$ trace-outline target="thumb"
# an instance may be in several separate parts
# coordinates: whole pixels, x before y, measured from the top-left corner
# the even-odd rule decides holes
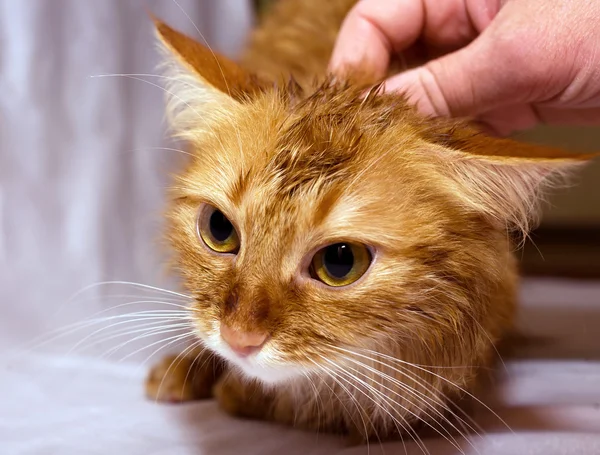
[[[418,110],[425,115],[442,116],[473,116],[502,104],[510,104],[510,89],[506,86],[509,79],[508,74],[504,73],[486,49],[485,43],[480,42],[481,37],[464,48],[431,61],[424,65],[404,72],[387,80],[385,84],[385,91],[397,91],[406,93],[410,103],[416,105]]]

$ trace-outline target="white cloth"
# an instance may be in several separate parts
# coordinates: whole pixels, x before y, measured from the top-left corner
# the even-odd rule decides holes
[[[91,78],[103,74],[155,73],[157,58],[147,9],[187,33],[197,36],[195,28],[178,6],[183,8],[214,47],[234,56],[251,24],[249,1],[239,0],[120,0],[0,0],[0,455],[49,455],[118,454],[127,455],[280,454],[365,454],[366,447],[346,448],[337,438],[300,432],[270,424],[229,419],[211,402],[174,406],[158,406],[143,399],[142,384],[146,366],[141,363],[151,352],[135,352],[150,343],[146,338],[124,346],[106,361],[100,357],[128,338],[104,338],[104,342],[79,344],[93,329],[85,329],[55,341],[49,353],[40,347],[22,349],[23,344],[41,334],[83,319],[132,298],[111,299],[108,294],[143,294],[138,288],[97,286],[67,304],[68,297],[87,285],[108,280],[128,280],[171,288],[176,285],[163,277],[162,258],[155,241],[159,234],[167,173],[177,167],[179,154],[156,147],[177,147],[164,138],[163,93],[151,84],[123,77]],[[552,343],[524,350],[520,359],[507,363],[508,377],[491,390],[490,402],[515,433],[508,431],[490,413],[481,409],[477,418],[488,434],[461,445],[465,453],[500,454],[600,454],[600,334],[600,284],[536,281],[525,284],[521,324],[531,334],[554,338]],[[455,454],[457,450],[433,439],[426,444],[431,454]],[[385,453],[405,453],[402,444],[385,445]],[[120,307],[109,313],[116,317],[134,307]],[[407,442],[407,453],[421,454],[421,449]],[[160,79],[148,76],[147,81],[160,84]],[[370,453],[383,453],[374,444]],[[151,307],[142,303],[137,310]]]

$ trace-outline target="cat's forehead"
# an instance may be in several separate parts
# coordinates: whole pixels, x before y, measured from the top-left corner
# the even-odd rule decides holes
[[[384,148],[385,136],[391,133],[385,129],[394,121],[397,129],[408,123],[402,116],[408,117],[405,104],[382,103],[378,100],[364,100],[357,91],[337,90],[324,86],[312,95],[294,104],[284,97],[275,97],[277,101],[269,100],[267,110],[279,102],[279,115],[270,131],[265,134],[269,144],[264,144],[265,159],[256,163],[267,181],[276,180],[278,184],[278,191],[283,194],[294,193],[304,188],[331,182],[351,182],[351,177],[367,167],[370,160]]]
[[[360,94],[342,91],[325,90],[295,103],[276,93],[270,93],[239,107],[229,122],[220,124],[211,134],[203,136],[194,165],[183,182],[185,187],[201,196],[207,193],[222,208],[244,219],[245,230],[273,228],[272,236],[290,236],[295,232],[326,226],[329,232],[340,232],[354,238],[365,232],[364,223],[377,217],[378,225],[369,227],[373,232],[390,230],[391,218],[384,216],[391,205],[398,208],[408,203],[414,190],[404,191],[410,179],[415,180],[415,164],[408,156],[419,134],[412,125],[414,118],[404,103],[377,98],[364,100]]]

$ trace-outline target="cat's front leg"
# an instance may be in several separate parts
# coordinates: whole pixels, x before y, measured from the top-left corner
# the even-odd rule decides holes
[[[347,435],[356,442],[365,440],[365,436],[346,417],[335,400],[331,400],[329,396],[321,397],[313,394],[317,392],[311,388],[309,392],[302,392],[302,387],[285,386],[278,386],[273,388],[262,386],[258,381],[245,378],[233,370],[229,371],[221,377],[214,389],[214,395],[222,409],[233,416],[243,418],[270,421],[306,430]]]
[[[153,400],[161,402],[183,402],[212,398],[212,389],[224,370],[224,362],[203,349],[197,349],[185,355],[168,355],[151,368],[146,380],[145,389],[147,397]]]
[[[241,377],[235,370],[228,370],[219,380],[213,389],[214,395],[222,409],[232,416],[260,420],[276,420],[274,410],[275,398],[275,394],[267,392],[257,381],[248,379]]]

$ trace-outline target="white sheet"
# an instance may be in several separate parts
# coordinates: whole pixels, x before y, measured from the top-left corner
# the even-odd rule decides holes
[[[92,315],[129,299],[111,299],[108,294],[141,294],[137,288],[98,286],[66,305],[67,298],[88,284],[109,280],[129,280],[172,288],[176,286],[162,274],[162,259],[154,243],[160,229],[160,217],[167,172],[176,167],[178,154],[152,147],[175,147],[163,138],[161,90],[149,84],[125,78],[93,78],[89,76],[112,73],[152,73],[157,62],[145,7],[190,34],[197,32],[173,0],[0,0],[0,455],[143,454],[193,455],[242,453],[269,454],[367,453],[365,447],[346,449],[339,440],[321,435],[307,434],[272,425],[228,419],[210,402],[175,407],[154,405],[141,396],[147,350],[118,361],[152,342],[145,339],[126,345],[107,360],[100,357],[125,339],[88,340],[76,349],[86,330],[31,351],[19,347],[39,334]],[[521,359],[509,362],[507,379],[490,390],[489,401],[514,430],[512,434],[487,412],[481,412],[477,419],[489,431],[485,437],[462,445],[465,452],[487,454],[600,454],[600,334],[600,284],[534,281],[525,285],[521,325],[531,334],[554,337],[554,343],[524,350]],[[212,44],[231,55],[235,54],[251,22],[248,2],[241,0],[177,0]],[[454,454],[458,451],[434,439],[426,444],[432,454]],[[385,447],[385,453],[405,453],[401,444]],[[121,307],[110,312],[114,317],[134,307]],[[407,443],[409,453],[422,453],[419,449]]]

